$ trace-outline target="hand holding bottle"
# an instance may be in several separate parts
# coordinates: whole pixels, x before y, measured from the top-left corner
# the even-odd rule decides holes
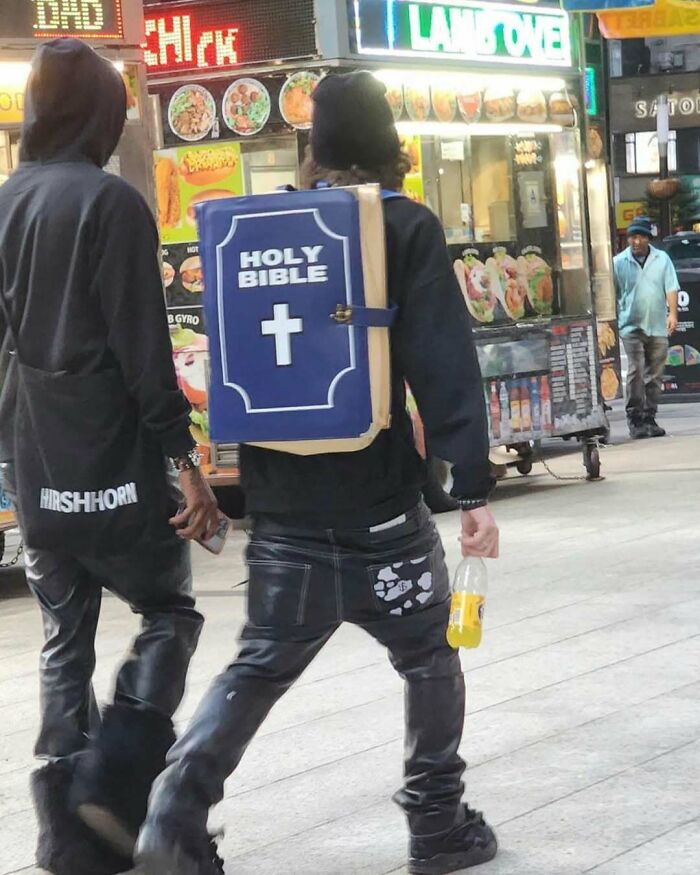
[[[487,558],[497,558],[499,554],[499,530],[495,520],[488,506],[462,512],[462,532],[460,538],[463,556],[475,556]]]

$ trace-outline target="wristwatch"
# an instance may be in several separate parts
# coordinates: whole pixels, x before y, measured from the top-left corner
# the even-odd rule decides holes
[[[187,454],[176,457],[172,457],[170,461],[174,469],[180,472],[192,470],[200,466],[202,459],[201,455],[196,449],[192,449]]]
[[[459,502],[460,509],[463,511],[470,511],[484,507],[488,504],[488,498],[482,498],[480,499],[460,499]]]

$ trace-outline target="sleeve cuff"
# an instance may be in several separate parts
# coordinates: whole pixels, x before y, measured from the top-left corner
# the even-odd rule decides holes
[[[161,446],[166,457],[175,458],[185,455],[191,451],[196,445],[196,443],[189,429],[187,428],[163,437],[161,441]]]

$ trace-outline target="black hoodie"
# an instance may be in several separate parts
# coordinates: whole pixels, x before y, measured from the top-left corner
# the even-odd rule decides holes
[[[0,287],[25,364],[45,371],[82,374],[120,367],[130,395],[137,401],[143,423],[159,440],[165,455],[185,454],[194,445],[189,431],[189,406],[178,388],[173,364],[158,257],[158,235],[154,220],[143,198],[124,180],[101,170],[120,141],[126,114],[126,95],[122,78],[113,65],[77,39],[61,39],[42,45],[35,54],[26,94],[19,168],[0,189]],[[14,458],[12,422],[15,404],[14,344],[0,307],[0,379],[0,462]]]

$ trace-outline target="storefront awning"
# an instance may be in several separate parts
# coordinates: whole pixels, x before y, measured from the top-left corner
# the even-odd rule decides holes
[[[599,12],[609,10],[613,10],[637,8],[649,7],[654,5],[654,0],[562,0],[562,8],[571,12]]]
[[[598,12],[601,33],[608,39],[659,37],[700,33],[700,2],[696,0],[657,0],[653,5],[642,8],[629,8]],[[579,0],[564,0],[565,4],[579,2]],[[624,0],[611,0],[620,6]],[[635,6],[640,7],[641,3],[635,2]],[[605,0],[598,0],[601,4]]]

